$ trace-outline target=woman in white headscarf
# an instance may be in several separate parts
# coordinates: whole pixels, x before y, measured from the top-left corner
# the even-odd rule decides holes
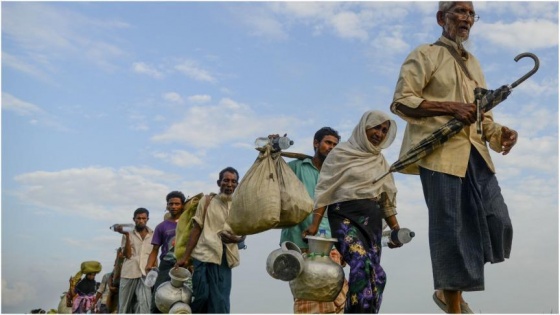
[[[328,215],[332,236],[338,240],[335,246],[342,255],[345,262],[350,266],[349,289],[346,300],[345,313],[378,313],[387,276],[380,264],[381,248],[382,218],[392,230],[399,229],[396,213],[396,189],[392,174],[373,184],[374,179],[387,172],[390,167],[381,151],[392,143],[396,135],[396,123],[386,114],[380,111],[369,111],[364,113],[359,123],[354,129],[348,141],[338,144],[327,156],[322,166],[315,192],[314,221],[301,235],[316,235],[321,217]],[[399,247],[403,244],[390,244],[390,247]]]

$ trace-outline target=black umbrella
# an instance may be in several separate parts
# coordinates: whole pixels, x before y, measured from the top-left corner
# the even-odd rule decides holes
[[[376,179],[374,183],[380,180],[387,175],[392,172],[398,171],[430,154],[450,138],[462,130],[464,124],[455,118],[453,118],[430,135],[421,141],[391,165],[389,171]],[[531,53],[526,52],[518,55],[513,59],[517,62],[520,58],[529,57],[533,59],[535,64],[532,70],[510,85],[505,85],[495,90],[488,90],[481,88],[475,88],[474,93],[478,111],[477,130],[480,130],[481,118],[482,112],[487,112],[506,99],[514,88],[531,76],[538,70],[540,63],[538,57]]]

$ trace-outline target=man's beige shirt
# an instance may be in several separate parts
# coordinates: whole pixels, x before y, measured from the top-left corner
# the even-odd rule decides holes
[[[424,100],[435,101],[453,101],[467,103],[474,103],[474,87],[486,88],[486,83],[479,62],[470,52],[464,62],[474,80],[469,79],[447,49],[440,46],[426,44],[420,46],[411,52],[402,66],[390,110],[408,122],[406,127],[400,154],[402,156],[412,147],[450,120],[453,116],[440,116],[420,118],[409,117],[400,112],[395,108],[397,103],[416,109]],[[465,176],[472,144],[485,160],[491,171],[495,171],[487,146],[487,142],[494,151],[500,152],[501,125],[494,122],[491,112],[487,112],[482,123],[483,135],[487,141],[483,140],[476,130],[476,124],[465,127],[458,133],[433,152],[416,163],[400,172],[410,174],[419,174],[418,166],[431,170],[461,177]],[[439,40],[457,49],[457,45],[453,42],[442,36]]]
[[[218,233],[225,230],[233,234],[226,222],[232,201],[225,202],[220,199],[220,195],[216,195],[211,200],[207,210],[205,218],[203,218],[203,214],[206,201],[205,197],[200,200],[194,217],[192,218],[202,229],[199,239],[191,255],[194,258],[200,261],[220,265],[222,260],[223,250],[226,249],[226,256],[229,267],[232,268],[239,265],[239,254],[238,245],[235,243],[223,244]]]
[[[122,265],[121,274],[121,278],[132,279],[139,278],[146,275],[145,270],[149,256],[152,250],[152,245],[151,243],[153,235],[153,230],[146,226],[148,233],[143,240],[139,233],[135,230],[129,233],[129,236],[131,244],[131,258],[129,259],[125,258]],[[126,236],[123,234],[121,245],[124,251],[126,243]]]

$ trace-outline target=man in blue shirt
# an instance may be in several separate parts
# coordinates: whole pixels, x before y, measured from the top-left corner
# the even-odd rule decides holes
[[[323,127],[315,133],[313,142],[314,156],[290,161],[288,164],[303,184],[311,198],[314,199],[315,188],[323,162],[332,149],[338,144],[340,137],[337,131],[329,127]],[[346,295],[348,287],[346,282],[338,297],[332,302],[322,302],[294,299],[294,313],[343,313]],[[299,246],[303,253],[308,251],[308,244],[301,238],[302,232],[313,222],[313,212],[307,218],[297,225],[287,228],[282,228],[281,235],[280,244],[286,241],[292,242]],[[327,218],[323,217],[319,227],[320,230],[325,230],[327,239],[331,237],[330,226]],[[334,247],[330,257],[335,261],[341,264],[341,257]]]

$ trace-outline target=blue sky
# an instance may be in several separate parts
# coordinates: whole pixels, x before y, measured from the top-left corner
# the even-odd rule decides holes
[[[56,308],[59,298],[82,261],[99,260],[108,273],[121,237],[107,228],[113,223],[130,222],[134,208],[148,207],[152,229],[163,219],[166,193],[178,189],[188,195],[219,190],[215,183],[219,170],[233,165],[243,176],[258,155],[253,146],[255,138],[273,133],[286,134],[296,142],[288,151],[312,154],[312,135],[322,126],[337,128],[345,141],[364,111],[374,109],[388,112],[400,65],[409,52],[419,44],[435,42],[441,33],[435,18],[437,2],[1,2],[2,52],[2,235],[2,313],[23,313],[35,308]],[[508,156],[492,155],[515,229],[512,255],[508,262],[486,266],[486,291],[464,294],[475,313],[558,313],[558,2],[475,2],[475,9],[481,17],[472,29],[468,48],[480,60],[490,89],[514,82],[534,66],[530,59],[512,60],[520,53],[529,51],[540,57],[541,67],[535,75],[515,89],[509,98],[494,110],[495,120],[518,131],[521,139]],[[416,232],[417,237],[403,248],[383,251],[382,263],[389,277],[381,313],[441,313],[430,297],[433,287],[427,237],[427,213],[418,176],[397,175],[399,222]],[[266,257],[279,245],[279,229],[247,237],[248,250],[241,252],[241,266],[233,270],[232,313],[291,313],[292,298],[288,284],[270,277],[265,270]],[[395,116],[399,129],[395,143],[383,152],[391,163],[397,159],[404,130],[403,121]]]

